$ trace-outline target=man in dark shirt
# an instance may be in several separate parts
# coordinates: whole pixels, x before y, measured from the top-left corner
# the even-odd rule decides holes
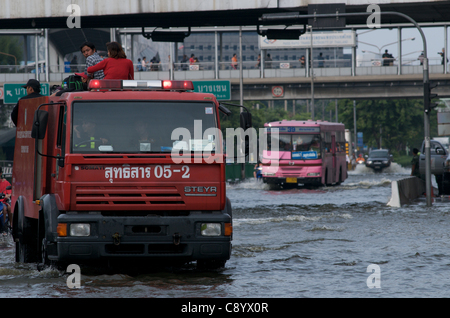
[[[419,150],[416,148],[414,148],[412,152],[413,152],[413,157],[411,163],[412,165],[411,176],[415,176],[420,178],[419,165]]]
[[[388,50],[386,49],[384,54],[382,56],[383,62],[383,66],[389,66],[392,60],[392,55],[388,53]]]
[[[27,94],[27,95],[20,98],[20,100],[25,99],[27,99],[39,97],[43,97],[44,96],[40,94],[40,83],[39,81],[34,79],[29,79],[31,80],[28,80],[27,84],[21,87],[26,88]],[[11,119],[16,127],[17,125],[18,111],[18,107],[19,103],[17,103],[14,107],[12,112],[11,115]]]

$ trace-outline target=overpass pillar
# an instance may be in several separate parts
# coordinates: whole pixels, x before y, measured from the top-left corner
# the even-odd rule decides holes
[[[448,72],[448,64],[447,60],[448,56],[449,56],[447,50],[448,52],[448,28],[446,24],[444,27],[444,47],[445,49],[444,54],[445,52],[444,61],[444,74],[447,74]]]
[[[402,43],[402,38],[401,27],[398,27],[397,32],[398,36],[398,40],[397,44],[398,48],[398,73],[396,74],[401,75],[402,73],[402,46],[401,41]]]
[[[307,47],[306,52],[306,63],[305,68],[306,66],[305,74],[306,72],[306,77],[309,77],[310,76],[309,71],[310,73],[310,51]]]
[[[215,79],[219,79],[219,69],[218,52],[218,33],[219,32],[215,31],[215,47],[214,51],[215,57],[215,64],[214,62],[215,68]]]
[[[351,59],[352,57],[351,64],[351,72],[352,76],[356,76],[356,59],[357,55],[356,50],[356,46],[354,47],[352,47],[352,55]],[[353,33],[353,30],[352,31]]]

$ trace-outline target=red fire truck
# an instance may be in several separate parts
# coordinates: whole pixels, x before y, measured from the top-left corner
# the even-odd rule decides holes
[[[231,113],[227,108],[219,104],[213,94],[193,93],[193,82],[186,81],[91,80],[88,90],[20,101],[16,137],[12,186],[13,234],[16,245],[16,258],[17,262],[60,263],[64,264],[77,263],[127,261],[160,263],[164,261],[187,263],[195,260],[198,267],[222,267],[230,257],[232,234],[232,208],[226,193],[224,157],[218,112]],[[251,117],[248,112],[242,121]]]

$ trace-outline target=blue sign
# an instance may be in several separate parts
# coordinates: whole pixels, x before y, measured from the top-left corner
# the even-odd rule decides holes
[[[302,151],[300,152],[292,152],[292,159],[317,159],[318,157],[318,155],[316,151]]]
[[[282,127],[276,127],[266,128],[267,133],[268,132],[270,132],[273,130],[278,129],[278,132],[287,133],[293,133],[297,132],[306,133],[316,133],[320,132],[320,127],[286,127],[280,126]]]

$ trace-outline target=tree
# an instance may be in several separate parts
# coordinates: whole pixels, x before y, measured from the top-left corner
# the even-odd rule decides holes
[[[423,101],[415,99],[399,99],[397,100],[390,99],[386,100],[357,100],[356,105],[357,131],[363,133],[364,138],[364,142],[367,146],[377,148],[387,148],[395,152],[400,152],[405,150],[406,146],[419,148],[423,139]],[[353,100],[341,100],[339,103],[339,118],[344,123],[347,128],[353,129]],[[432,134],[436,134],[436,128],[437,124],[436,120],[431,119],[432,127]],[[432,117],[436,118],[435,112]]]
[[[0,37],[0,65],[16,65],[22,59],[23,51],[21,40],[21,36],[14,36],[4,35]],[[15,72],[15,68],[12,67],[7,69],[3,68],[1,72]]]

